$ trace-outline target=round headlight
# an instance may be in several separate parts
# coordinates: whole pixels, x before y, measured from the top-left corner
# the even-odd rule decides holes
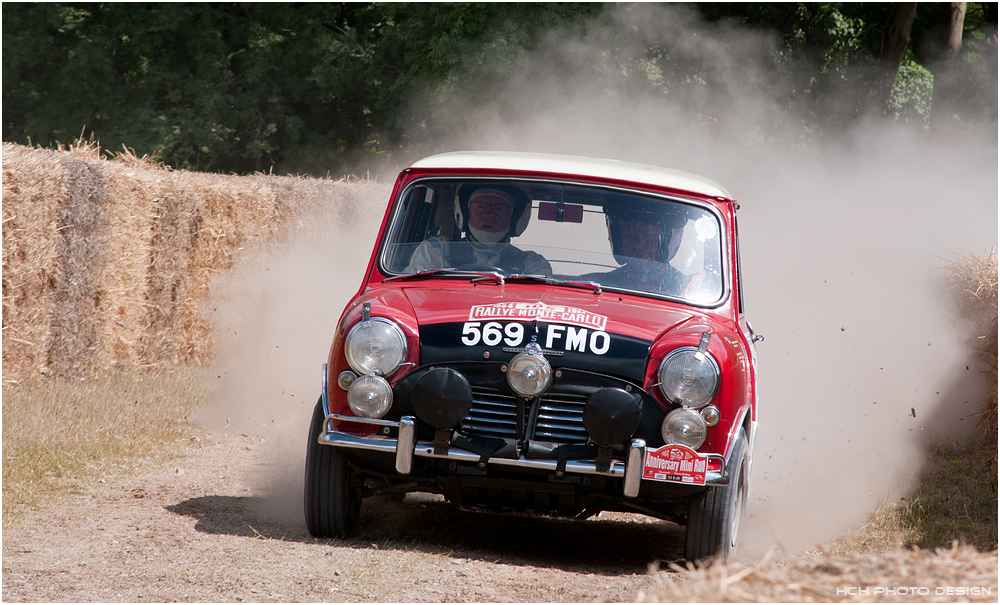
[[[523,397],[535,397],[544,391],[550,385],[552,373],[551,365],[541,354],[537,346],[533,347],[529,346],[525,352],[520,353],[513,358],[508,366],[507,375],[508,382],[512,389]]]
[[[360,322],[353,327],[345,340],[345,355],[349,364],[358,374],[365,375],[374,373],[385,376],[392,374],[402,363],[406,356],[406,342],[403,333],[395,323],[383,318],[372,318],[367,322]]]
[[[661,434],[666,444],[680,444],[696,450],[706,439],[706,425],[704,419],[697,411],[681,408],[668,413],[661,426]]]
[[[384,378],[372,375],[358,377],[351,385],[347,391],[348,402],[351,409],[357,416],[365,418],[380,418],[387,413],[392,403],[392,391],[390,385]]]
[[[710,402],[719,387],[719,368],[714,359],[707,353],[698,358],[698,350],[693,347],[685,347],[672,351],[661,363],[658,373],[661,391],[670,403],[678,403],[685,407],[700,407]]]

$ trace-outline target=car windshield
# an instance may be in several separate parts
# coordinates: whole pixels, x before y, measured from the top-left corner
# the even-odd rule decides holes
[[[525,180],[420,179],[402,191],[379,261],[382,272],[397,279],[447,277],[459,272],[496,273],[504,277],[527,275],[550,277],[549,282],[596,282],[603,288],[678,299],[705,306],[720,301],[724,294],[721,230],[719,218],[707,205],[616,188]]]

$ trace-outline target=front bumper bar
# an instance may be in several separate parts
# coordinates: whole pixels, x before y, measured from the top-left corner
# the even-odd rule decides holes
[[[411,473],[414,456],[454,460],[476,464],[480,462],[480,454],[450,445],[446,451],[436,450],[434,442],[416,440],[416,418],[407,415],[398,422],[378,419],[369,419],[329,414],[318,440],[321,443],[343,448],[384,452],[395,455],[395,466],[398,473],[405,475]],[[599,469],[596,460],[565,460],[565,473],[599,475],[624,479],[623,492],[626,497],[638,497],[643,472],[646,444],[643,439],[634,439],[629,445],[627,461],[613,461],[604,469]],[[330,429],[330,420],[398,428],[398,439],[379,435],[358,435]],[[529,459],[522,456],[518,458],[489,458],[488,464],[521,468],[558,471],[559,461],[547,459]],[[720,471],[709,471],[706,475],[706,485],[728,485],[729,479],[724,463]]]

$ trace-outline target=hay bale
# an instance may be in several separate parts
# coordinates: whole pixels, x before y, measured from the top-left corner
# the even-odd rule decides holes
[[[152,215],[150,246],[147,269],[147,290],[144,303],[146,331],[141,340],[146,365],[159,365],[165,362],[180,362],[177,356],[178,340],[182,338],[178,331],[183,322],[181,318],[181,306],[187,297],[187,277],[190,250],[195,229],[194,210],[194,200],[183,191],[177,191],[169,184],[156,179],[154,184],[158,190],[150,200]]]
[[[361,221],[383,213],[391,190],[391,186],[367,179],[320,179],[297,177],[278,177],[258,175],[266,180],[276,197],[282,227],[290,234],[294,229],[304,226],[303,221],[307,220],[333,226],[348,227],[356,225]]]
[[[259,181],[233,176],[192,173],[174,174],[174,189],[188,196],[191,202],[189,243],[185,279],[184,296],[174,299],[180,313],[175,355],[175,362],[200,364],[210,359],[213,343],[212,327],[202,318],[200,303],[207,298],[211,279],[216,273],[231,268],[238,254],[248,242],[256,238],[270,236],[274,230],[272,224],[275,202],[273,193]]]
[[[383,211],[388,187],[372,182],[255,175],[246,177],[175,171],[127,151],[106,159],[96,144],[80,143],[54,151],[4,144],[4,291],[4,380],[19,380],[41,372],[70,377],[93,374],[118,362],[140,367],[207,363],[214,347],[211,317],[206,308],[213,276],[230,268],[245,248],[286,239],[307,223],[349,225]]]
[[[102,306],[98,329],[104,344],[100,352],[98,363],[101,368],[120,363],[135,367],[148,364],[150,359],[143,345],[143,339],[149,330],[149,314],[146,307],[150,284],[149,275],[153,229],[153,206],[149,201],[155,198],[159,188],[148,176],[148,168],[123,162],[104,162],[102,166],[105,177],[105,187],[108,197],[106,209],[109,226],[108,262],[104,271]]]
[[[104,343],[98,333],[105,268],[108,261],[108,224],[104,210],[107,198],[103,173],[95,165],[70,157],[61,157],[58,162],[64,173],[63,185],[66,193],[62,198],[56,229],[59,235],[56,241],[59,276],[57,287],[50,297],[53,301],[48,348],[49,367],[54,375],[65,377],[82,377],[91,375],[98,369],[98,360]]]
[[[58,286],[57,233],[59,212],[67,192],[63,184],[63,174],[57,154],[50,150],[37,150],[6,143],[2,146],[3,186],[3,338],[2,353],[4,382],[19,381],[47,370],[50,333],[53,302],[49,296]]]

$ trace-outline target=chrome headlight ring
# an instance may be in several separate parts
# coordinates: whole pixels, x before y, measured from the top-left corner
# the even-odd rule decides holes
[[[699,408],[708,404],[718,391],[721,375],[718,364],[709,352],[700,353],[697,347],[687,346],[676,349],[666,356],[660,365],[658,372],[659,388],[668,401],[689,408]]]
[[[347,392],[348,403],[350,408],[359,418],[381,418],[388,412],[392,404],[393,398],[392,388],[382,376],[373,375],[362,376],[353,381]]]
[[[397,324],[387,319],[377,317],[357,323],[349,332],[345,339],[344,348],[345,356],[350,367],[358,374],[362,376],[374,374],[382,376],[389,376],[399,368],[406,359],[407,349],[405,336]]]
[[[666,444],[680,444],[695,450],[703,444],[707,436],[706,423],[701,414],[692,409],[684,408],[677,408],[667,414],[661,425],[661,434]]]
[[[552,377],[552,368],[548,361],[541,352],[541,348],[536,344],[532,343],[527,346],[525,350],[514,357],[509,364],[507,371],[507,380],[511,388],[522,397],[529,398],[535,397],[545,391],[551,383]]]

